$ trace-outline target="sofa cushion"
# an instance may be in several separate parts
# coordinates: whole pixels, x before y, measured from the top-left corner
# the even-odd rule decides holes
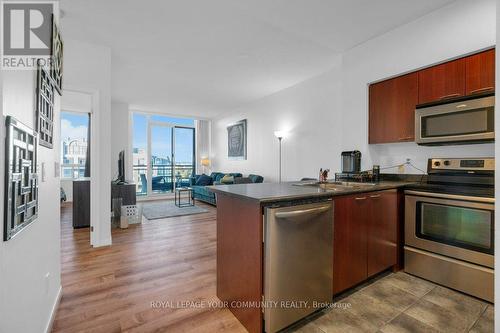
[[[250,178],[253,183],[262,183],[264,179],[263,177],[258,175],[251,174],[247,177]]]
[[[228,174],[226,175],[222,178],[221,177],[220,183],[223,184],[233,184],[234,182],[234,177]]]
[[[192,187],[194,193],[199,195],[206,196],[214,196],[216,195],[207,188],[208,187],[202,186],[196,186],[196,185]]]
[[[212,172],[210,176],[213,180],[214,181],[219,181],[222,176],[225,175],[219,172]]]
[[[234,179],[234,184],[244,184],[253,183],[251,179],[247,177],[237,177],[235,178]]]
[[[208,186],[213,184],[213,180],[210,176],[203,174],[196,179],[195,185],[200,186]]]

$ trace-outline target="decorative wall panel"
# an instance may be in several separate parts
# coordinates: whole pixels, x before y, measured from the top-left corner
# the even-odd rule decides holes
[[[53,15],[52,20],[52,38],[51,53],[52,57],[51,72],[51,76],[54,82],[54,85],[60,95],[62,95],[63,66],[63,43],[61,35],[58,27],[55,21]]]
[[[53,130],[54,108],[54,86],[48,73],[43,67],[39,66],[38,68],[36,97],[37,101],[37,127],[39,135],[40,145],[44,146],[48,148],[53,148]]]
[[[37,163],[37,134],[34,130],[19,122],[11,116],[7,116],[6,121],[6,138],[5,142],[6,146],[5,153],[6,162],[5,175],[5,205],[4,228],[4,241],[9,240],[37,218],[38,210],[38,186]]]

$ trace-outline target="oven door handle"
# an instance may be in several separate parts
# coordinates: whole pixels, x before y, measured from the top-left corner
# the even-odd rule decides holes
[[[405,192],[406,195],[413,195],[425,197],[429,197],[445,199],[454,200],[466,201],[493,204],[495,203],[495,198],[486,197],[482,197],[468,196],[451,194],[437,193],[426,192],[407,190]]]

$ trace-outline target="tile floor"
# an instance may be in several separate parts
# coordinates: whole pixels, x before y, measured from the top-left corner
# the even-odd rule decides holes
[[[345,307],[330,308],[317,313],[289,330],[290,332],[311,333],[350,332],[382,332],[386,333],[399,332],[493,332],[493,317],[494,307],[489,303],[437,285],[427,281],[402,272],[384,275],[357,288],[348,294],[341,295],[333,301]]]

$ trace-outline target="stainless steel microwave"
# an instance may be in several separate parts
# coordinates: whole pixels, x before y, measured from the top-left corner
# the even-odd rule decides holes
[[[495,96],[482,97],[452,102],[437,105],[417,107],[415,114],[415,140],[417,144],[424,145],[435,145],[458,144],[486,142],[490,142],[494,141],[494,110]]]

